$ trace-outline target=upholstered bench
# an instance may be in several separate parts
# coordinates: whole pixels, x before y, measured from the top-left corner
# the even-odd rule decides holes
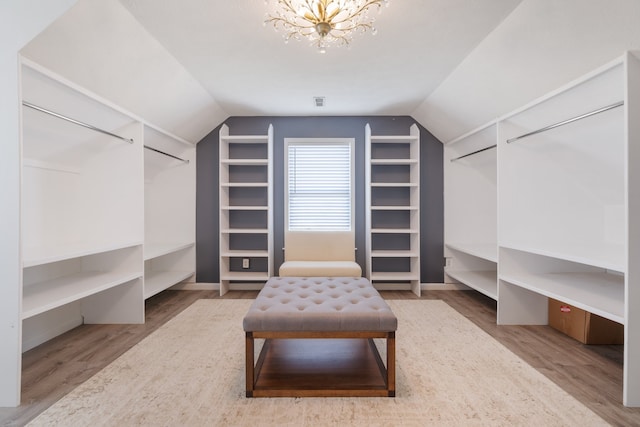
[[[243,320],[243,326],[246,333],[246,397],[361,396],[395,396],[395,332],[397,328],[397,319],[385,301],[366,278],[334,277],[272,277],[264,286]],[[386,339],[386,368],[374,342],[374,338]],[[254,339],[265,339],[258,361],[254,363]]]
[[[279,267],[279,276],[284,277],[313,277],[318,276],[329,277],[359,277],[363,274],[361,267],[355,260],[355,235],[353,231],[285,231],[284,263]]]

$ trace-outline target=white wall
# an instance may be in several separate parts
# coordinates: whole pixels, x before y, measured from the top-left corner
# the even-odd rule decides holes
[[[626,50],[640,49],[640,0],[524,0],[456,69],[424,102],[412,115],[442,141],[448,141],[519,107],[621,55]]]
[[[16,406],[19,404],[21,358],[20,285],[21,266],[19,257],[20,201],[19,121],[18,70],[18,52],[24,45],[73,4],[76,0],[3,0],[0,6],[0,94],[0,144],[2,151],[0,158],[0,362],[0,407]]]
[[[228,116],[201,84],[154,38],[149,34],[118,0],[80,0],[74,7],[22,50],[22,54],[79,85],[109,100],[155,125],[191,141],[199,141]]]

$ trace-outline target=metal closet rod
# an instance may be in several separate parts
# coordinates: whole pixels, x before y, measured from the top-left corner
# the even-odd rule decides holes
[[[497,143],[493,145],[489,146],[472,152],[458,157],[450,160],[451,162],[459,160],[472,155],[492,149],[497,147]]]
[[[35,105],[25,101],[21,102],[25,106],[36,110],[53,116],[70,122],[83,127],[93,130],[130,143],[134,143],[134,139],[126,138],[121,136],[102,129],[86,123],[76,120],[52,111],[46,109]]]
[[[509,143],[552,129],[561,126],[595,115],[624,105],[624,100],[616,103],[572,118],[550,125],[528,133],[507,140],[506,142]]]
[[[188,164],[189,162],[189,160],[181,158],[165,152],[146,145],[144,145],[144,148],[172,158],[186,163]]]

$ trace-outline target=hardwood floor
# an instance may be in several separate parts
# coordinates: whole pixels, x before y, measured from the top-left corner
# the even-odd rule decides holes
[[[586,346],[546,326],[496,326],[496,302],[474,291],[428,291],[423,293],[422,299],[441,299],[553,381],[612,425],[625,426],[640,425],[640,408],[625,408],[622,404],[622,392],[623,346]],[[219,298],[215,291],[166,291],[146,301],[146,323],[142,325],[83,325],[23,354],[22,397],[20,408],[0,408],[0,424],[4,426],[23,426],[67,393],[103,368],[181,311],[200,298]],[[386,299],[409,299],[418,298],[409,292],[381,292]],[[227,293],[223,298],[255,298],[256,292],[234,292]]]

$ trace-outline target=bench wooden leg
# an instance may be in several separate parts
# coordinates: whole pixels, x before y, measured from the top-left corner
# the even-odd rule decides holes
[[[254,338],[252,332],[246,332],[246,353],[245,357],[246,363],[246,397],[253,397],[254,386],[255,382],[254,373]]]
[[[395,332],[389,332],[387,338],[387,388],[389,393],[389,397],[395,397],[395,376],[396,372],[395,343]]]

